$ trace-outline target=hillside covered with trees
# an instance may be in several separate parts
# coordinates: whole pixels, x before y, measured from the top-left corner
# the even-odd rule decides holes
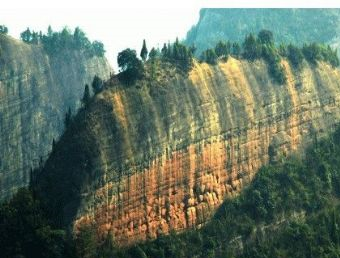
[[[186,37],[185,42],[188,46],[195,45],[197,48],[197,55],[200,55],[205,49],[213,47],[218,41],[223,40],[242,42],[244,35],[251,33],[255,34],[264,29],[272,31],[277,36],[277,42],[289,44],[300,45],[305,42],[311,42],[330,43],[335,38],[339,36],[340,17],[340,13],[339,9],[249,9],[245,8],[239,9],[221,9],[205,8],[200,10],[200,17],[198,23],[189,30]]]

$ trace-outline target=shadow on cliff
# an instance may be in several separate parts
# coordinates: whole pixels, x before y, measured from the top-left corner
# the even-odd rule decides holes
[[[42,168],[36,170],[31,180],[32,187],[41,200],[50,216],[57,225],[62,227],[69,226],[75,218],[81,203],[81,199],[89,195],[89,186],[97,183],[101,177],[101,173],[94,173],[94,167],[93,160],[101,154],[97,144],[95,135],[90,133],[92,131],[86,129],[91,118],[89,110],[81,109],[76,116],[72,118],[64,133],[58,142],[53,147],[52,152],[45,164]]]

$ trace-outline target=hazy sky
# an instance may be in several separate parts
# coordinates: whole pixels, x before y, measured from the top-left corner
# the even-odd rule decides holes
[[[20,33],[28,27],[32,29],[45,31],[50,24],[54,30],[59,30],[67,25],[71,29],[79,25],[85,32],[91,40],[99,40],[103,42],[107,51],[106,56],[117,72],[116,57],[118,52],[128,47],[136,49],[139,54],[143,38],[146,39],[149,50],[153,46],[160,46],[169,40],[173,41],[178,36],[180,40],[185,37],[186,33],[197,21],[199,17],[199,9],[203,7],[295,7],[310,6],[319,7],[339,5],[337,0],[298,0],[278,0],[274,1],[262,0],[244,0],[232,1],[226,0],[222,1],[216,0],[170,0],[166,1],[158,0],[69,0],[47,0],[4,0],[0,8],[0,23],[8,26],[10,35],[18,38]]]
[[[107,51],[106,55],[109,60],[116,70],[116,56],[118,52],[125,48],[130,47],[136,49],[138,53],[145,38],[149,49],[153,46],[157,46],[169,40],[175,40],[177,35],[180,39],[184,38],[189,28],[198,20],[199,8],[185,9],[166,9],[159,8],[155,9],[135,8],[129,8],[123,7],[118,9],[108,8],[96,8],[92,9],[84,8],[57,9],[45,8],[20,10],[20,16],[17,9],[0,9],[0,24],[4,24],[8,26],[10,35],[18,38],[21,32],[28,26],[35,30],[41,30],[45,32],[49,23],[54,30],[59,30],[66,25],[73,30],[75,26],[80,26],[86,33],[91,40],[97,39],[103,42]]]

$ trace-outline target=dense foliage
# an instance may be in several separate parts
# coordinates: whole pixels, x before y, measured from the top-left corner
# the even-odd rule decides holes
[[[4,25],[0,25],[0,34],[7,34],[8,32],[8,28]]]
[[[195,51],[195,47],[188,47],[180,42],[177,38],[176,41],[172,44],[164,44],[163,48],[161,50],[161,57],[163,61],[166,61],[171,63],[178,67],[184,71],[189,71],[192,66],[193,62],[192,63],[193,52]]]
[[[170,65],[178,72],[188,73],[193,65],[193,54],[195,51],[195,46],[187,47],[176,39],[177,40],[173,43],[164,44],[161,50],[153,47],[149,52],[146,45],[146,41],[144,39],[140,54],[141,61],[137,56],[137,52],[135,50],[128,48],[122,51],[118,55],[117,62],[120,69],[120,73],[118,76],[119,80],[126,85],[134,84],[136,81],[144,78],[152,80],[156,79],[157,70],[159,71]]]
[[[189,30],[185,42],[188,46],[196,45],[198,57],[206,48],[213,48],[220,40],[224,41],[229,40],[229,41],[241,43],[246,35],[251,33],[256,34],[264,29],[272,31],[276,37],[277,42],[301,46],[303,42],[314,42],[329,43],[340,35],[338,30],[340,13],[339,9],[250,9],[244,8],[240,9],[236,8],[222,9],[207,8],[200,11],[200,17],[198,23]]]
[[[47,34],[43,34],[40,30],[40,32],[32,31],[28,28],[20,34],[21,38],[25,43],[34,44],[42,44],[46,51],[50,54],[59,54],[61,50],[66,49],[74,49],[83,51],[91,57],[96,56],[103,57],[105,52],[103,43],[96,41],[91,42],[86,36],[86,35],[79,27],[75,28],[73,34],[68,28],[64,28],[59,32],[54,32],[50,26],[48,28]]]
[[[225,42],[219,41],[214,48],[208,49],[202,52],[200,59],[200,61],[215,65],[219,59],[226,61],[229,55],[239,58],[241,57],[252,62],[259,59],[265,60],[268,66],[268,72],[276,83],[283,84],[286,82],[286,77],[284,69],[281,64],[281,59],[284,58],[288,59],[292,66],[296,69],[302,69],[304,59],[312,65],[316,65],[318,61],[326,62],[335,67],[339,66],[339,60],[336,49],[335,51],[328,45],[314,43],[310,44],[304,44],[302,48],[290,44],[287,46],[281,43],[278,48],[275,44],[273,33],[267,30],[261,30],[257,36],[250,34],[246,36],[242,44],[242,48],[237,42],[232,43],[229,41]]]
[[[53,226],[47,218],[47,216],[39,202],[30,190],[26,189],[22,189],[8,202],[3,203],[0,207],[0,243],[1,257],[8,258],[16,257],[35,258],[43,257],[61,258],[68,254],[68,247],[66,241],[66,236],[65,231],[54,228]]]
[[[119,79],[123,82],[127,84],[131,84],[135,82],[137,79],[141,79],[143,77],[144,69],[143,63],[137,58],[137,56],[136,51],[128,48],[119,53],[117,59],[118,65],[120,69]]]

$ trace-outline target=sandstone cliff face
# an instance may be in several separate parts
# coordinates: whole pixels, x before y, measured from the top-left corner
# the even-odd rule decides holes
[[[79,106],[79,101],[83,93],[85,83],[90,83],[95,74],[104,78],[108,78],[110,71],[110,67],[105,58],[88,58],[79,51],[66,50],[56,56],[48,56],[41,46],[29,45],[0,34],[0,200],[8,197],[18,189],[28,183],[30,168],[38,165],[41,156],[44,160],[51,148],[53,138],[57,139],[64,128],[63,119],[69,106],[74,110]]]
[[[74,132],[67,132],[48,161],[40,179],[42,192],[51,207],[58,208],[66,223],[72,222],[75,232],[82,224],[91,223],[97,227],[98,233],[104,235],[111,231],[119,243],[126,244],[167,233],[171,230],[182,230],[189,227],[197,227],[206,221],[225,198],[236,195],[245,183],[252,179],[258,168],[269,160],[296,150],[303,144],[331,130],[340,119],[340,71],[323,63],[316,67],[305,66],[301,72],[293,72],[287,61],[282,61],[289,81],[284,85],[273,84],[268,75],[266,65],[259,61],[252,63],[229,58],[228,62],[214,66],[196,63],[188,78],[177,75],[161,85],[156,82],[144,82],[135,87],[124,88],[116,86],[98,95],[94,103],[85,111],[81,113],[81,125],[73,128]],[[90,147],[82,148],[83,154],[76,152],[85,144]],[[65,142],[72,142],[71,147],[65,147]],[[63,187],[57,188],[57,182],[63,183]],[[73,160],[66,158],[76,154]]]

